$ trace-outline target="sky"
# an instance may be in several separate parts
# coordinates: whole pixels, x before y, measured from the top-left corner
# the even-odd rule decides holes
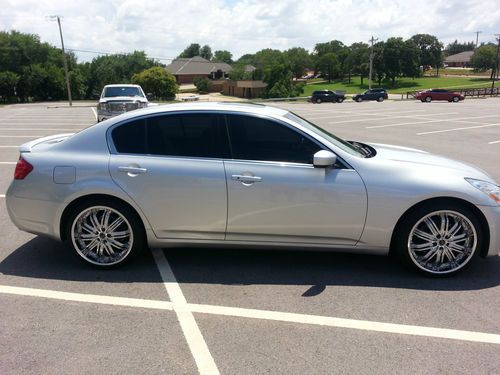
[[[125,53],[143,49],[150,57],[160,58],[164,63],[177,56],[191,43],[208,44],[213,50],[229,50],[234,58],[266,48],[285,50],[292,47],[303,47],[311,51],[316,43],[339,40],[348,45],[354,42],[368,42],[371,36],[383,40],[393,36],[400,36],[406,39],[417,33],[427,33],[437,36],[445,45],[457,39],[462,42],[475,41],[477,31],[481,31],[479,42],[495,42],[494,33],[500,33],[500,0],[314,0],[310,1],[286,0],[97,0],[79,1],[57,0],[0,0],[0,30],[17,30],[22,32],[38,34],[42,41],[61,47],[57,24],[46,16],[61,15],[64,40],[67,49],[94,51],[110,53]],[[94,53],[75,51],[79,61],[89,61],[98,55]]]

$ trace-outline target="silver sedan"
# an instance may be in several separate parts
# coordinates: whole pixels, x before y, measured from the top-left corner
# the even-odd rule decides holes
[[[477,257],[497,254],[500,249],[500,187],[492,178],[477,168],[419,150],[387,145],[344,141],[291,112],[268,106],[213,103],[192,103],[171,105],[139,110],[99,123],[78,133],[45,137],[22,145],[13,180],[6,195],[7,208],[12,221],[22,230],[69,242],[76,253],[86,262],[104,268],[121,264],[138,254],[143,247],[188,246],[267,247],[322,249],[397,255],[406,266],[431,275],[448,275],[464,269]]]

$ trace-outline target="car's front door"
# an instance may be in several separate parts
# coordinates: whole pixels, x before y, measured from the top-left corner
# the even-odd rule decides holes
[[[224,162],[228,189],[228,207],[227,240],[284,242],[350,245],[356,244],[361,235],[365,220],[367,205],[366,191],[363,182],[355,170],[346,167],[341,163],[333,168],[315,168],[312,164],[313,154],[324,147],[300,132],[280,122],[264,118],[242,115],[228,115],[227,119],[233,158]]]
[[[121,125],[112,130],[111,136],[115,149],[111,156],[109,167],[112,178],[138,205],[149,221],[157,237],[164,238],[224,240],[225,235],[227,212],[227,195],[223,159],[228,156],[226,128],[219,123],[219,115],[202,114],[183,114],[161,115]]]

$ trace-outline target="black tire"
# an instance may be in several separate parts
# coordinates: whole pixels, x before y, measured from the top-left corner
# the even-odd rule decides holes
[[[432,100],[433,99],[429,96],[427,96],[424,100],[426,101],[424,102],[430,103]]]
[[[335,101],[337,101],[337,103],[342,103],[344,100],[344,98],[339,98]]]
[[[356,97],[356,102],[360,103],[361,102],[364,100],[360,97],[358,97],[357,99]]]
[[[321,104],[322,103],[322,99],[320,98],[318,98],[314,101],[318,104]]]
[[[459,97],[455,96],[452,98],[452,101],[456,103],[457,102],[459,102]]]
[[[67,241],[81,260],[95,267],[102,268],[114,268],[122,265],[138,255],[147,245],[146,236],[142,221],[136,212],[125,204],[112,200],[92,199],[81,203],[74,207],[68,218],[66,229],[66,237]],[[91,215],[98,220],[93,221]],[[108,212],[107,222],[105,217]]]
[[[444,277],[453,275],[466,269],[477,257],[484,244],[484,232],[480,222],[475,213],[468,207],[455,202],[442,201],[419,206],[406,214],[396,226],[391,247],[391,253],[396,254],[402,264],[416,271],[435,277]],[[430,233],[432,229],[427,223],[427,219],[435,224],[434,230],[438,229],[437,237]],[[463,233],[471,235],[461,240],[457,239],[453,241],[455,237],[460,237],[457,233],[461,233],[463,228]],[[458,231],[452,236],[450,234],[457,224]],[[443,227],[445,221],[447,230],[440,232]],[[462,254],[456,250],[462,246],[463,241]],[[443,220],[444,215],[447,221]]]
[[[379,102],[383,102],[384,101],[384,97],[380,96],[382,97],[378,97],[377,100]]]

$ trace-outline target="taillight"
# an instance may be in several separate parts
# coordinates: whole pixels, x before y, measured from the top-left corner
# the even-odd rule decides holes
[[[22,180],[23,179],[33,170],[33,166],[21,157],[20,157],[16,165],[15,171],[14,174],[14,179],[18,180]]]

